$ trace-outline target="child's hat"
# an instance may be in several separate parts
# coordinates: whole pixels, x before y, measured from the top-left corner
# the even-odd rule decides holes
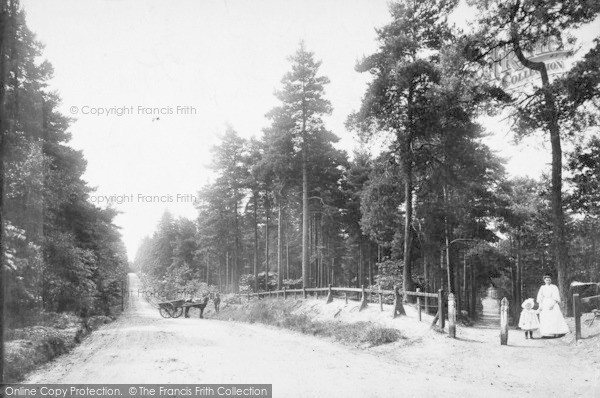
[[[525,307],[529,304],[531,304],[532,308],[535,304],[535,302],[533,298],[529,298],[523,302],[521,306],[523,308],[527,308]]]

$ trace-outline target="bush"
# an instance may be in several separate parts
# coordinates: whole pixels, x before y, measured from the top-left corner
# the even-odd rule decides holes
[[[67,329],[63,330],[40,326],[37,327],[14,331],[12,336],[18,339],[7,341],[5,344],[5,377],[7,382],[16,382],[22,380],[25,374],[34,369],[41,364],[47,362],[60,355],[67,352],[75,346],[75,329]]]
[[[368,343],[374,346],[391,343],[399,340],[405,338],[400,331],[396,329],[383,327],[372,327],[367,329],[366,333],[362,341]]]
[[[273,325],[277,323],[274,315],[266,305],[264,302],[260,302],[256,305],[252,306],[252,307],[248,315],[248,322],[253,323],[257,322],[269,325]]]

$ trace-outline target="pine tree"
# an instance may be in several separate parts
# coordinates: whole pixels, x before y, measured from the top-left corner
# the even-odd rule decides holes
[[[380,47],[378,52],[366,58],[358,64],[357,70],[361,72],[369,72],[374,76],[363,99],[360,110],[349,118],[348,124],[359,130],[366,138],[380,131],[393,134],[395,138],[395,152],[402,170],[404,187],[404,213],[403,238],[404,242],[403,269],[403,288],[406,292],[412,288],[413,232],[413,208],[414,178],[417,150],[433,132],[429,118],[432,106],[430,93],[437,87],[440,80],[440,72],[436,66],[440,49],[450,43],[451,35],[445,19],[458,2],[451,0],[427,0],[422,2],[402,1],[390,5],[393,22],[377,31]]]
[[[292,63],[292,70],[285,75],[282,80],[283,88],[275,94],[282,104],[271,112],[282,114],[281,119],[289,120],[291,134],[295,152],[301,154],[302,196],[302,274],[304,287],[309,286],[309,266],[310,262],[309,241],[309,193],[310,187],[309,172],[310,152],[317,149],[311,146],[311,141],[316,136],[327,133],[321,116],[331,112],[330,102],[324,98],[324,86],[329,83],[329,78],[317,75],[321,62],[314,61],[314,54],[306,50],[302,42],[299,48],[290,59]]]
[[[547,44],[551,41],[557,42],[563,48],[575,41],[565,33],[593,20],[600,14],[600,3],[594,0],[550,0],[546,1],[530,0],[474,0],[470,2],[479,9],[480,13],[477,20],[479,29],[473,36],[469,49],[473,59],[483,63],[499,62],[488,55],[500,50],[506,56],[515,55],[519,63],[539,77],[530,91],[514,95],[514,119],[518,134],[523,135],[541,130],[547,133],[551,146],[552,163],[551,178],[553,233],[553,242],[558,284],[562,300],[566,303],[568,292],[568,250],[562,190],[562,136],[568,130],[572,120],[572,114],[561,105],[558,87],[552,83],[546,63],[532,59],[526,54],[540,44]]]

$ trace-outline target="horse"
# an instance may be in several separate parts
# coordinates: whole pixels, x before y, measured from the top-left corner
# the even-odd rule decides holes
[[[202,302],[200,303],[193,303],[193,300],[191,299],[186,300],[187,305],[185,305],[185,311],[184,309],[185,317],[185,318],[189,318],[189,309],[192,307],[199,308],[200,312],[200,318],[204,319],[203,318],[203,312],[207,305],[209,300],[209,296],[205,296]]]

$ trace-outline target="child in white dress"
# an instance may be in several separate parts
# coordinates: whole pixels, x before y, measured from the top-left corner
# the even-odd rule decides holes
[[[525,332],[525,338],[528,339],[530,338],[533,339],[533,330],[537,330],[539,328],[538,311],[533,309],[535,303],[533,298],[529,298],[523,302],[522,305],[523,310],[521,312],[519,322],[519,328]]]

